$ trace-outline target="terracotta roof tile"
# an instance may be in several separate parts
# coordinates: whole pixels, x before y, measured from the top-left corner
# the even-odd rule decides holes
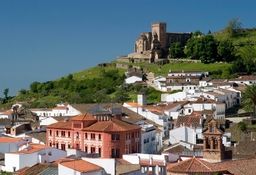
[[[188,173],[192,173],[190,172],[197,173],[211,173],[218,172],[222,171],[218,167],[213,164],[203,160],[193,157],[193,158],[183,161],[173,164],[169,164],[167,167],[167,171],[170,172]]]
[[[141,107],[143,106],[139,104],[134,102],[124,102],[127,104],[133,107]]]
[[[7,143],[12,142],[16,142],[24,139],[21,138],[17,138],[5,137],[0,137],[0,143],[5,143],[9,142]]]
[[[108,121],[99,121],[91,125],[90,126],[83,129],[85,131],[127,131],[141,128],[141,127],[136,125],[125,122],[118,119],[112,118]]]
[[[46,148],[50,148],[52,147],[40,144],[30,143],[30,147],[31,145],[30,149],[26,149],[16,152],[11,152],[8,154],[21,154],[21,153],[25,154],[29,154],[42,150]]]
[[[58,163],[66,167],[73,169],[82,173],[89,172],[93,171],[102,170],[103,168],[99,166],[88,162],[81,159],[76,159],[78,160],[71,160]]]
[[[78,120],[80,121],[91,120],[89,121],[94,120],[92,121],[96,120],[94,116],[92,114],[86,113],[82,113],[84,114],[81,114],[75,117],[71,118],[72,121]]]
[[[50,128],[63,129],[71,129],[72,125],[72,122],[70,121],[59,121],[59,122],[51,124],[51,125],[46,126],[46,128]]]

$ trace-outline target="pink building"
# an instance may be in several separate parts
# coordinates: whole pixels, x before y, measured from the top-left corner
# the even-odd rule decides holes
[[[72,148],[79,149],[85,152],[90,153],[98,153],[100,157],[107,158],[120,158],[123,154],[136,153],[140,152],[141,148],[141,127],[136,125],[131,124],[124,122],[121,118],[121,114],[100,113],[92,115],[88,113],[84,113],[75,117],[70,120],[66,120],[56,123],[47,126],[46,133],[46,144],[49,146],[54,146],[59,149],[65,150],[68,148]]]

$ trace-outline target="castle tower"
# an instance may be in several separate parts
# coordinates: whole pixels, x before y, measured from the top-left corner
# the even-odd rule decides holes
[[[167,47],[166,46],[166,23],[162,22],[154,22],[156,23],[152,23],[152,35],[156,32],[158,36],[158,40],[163,48]]]
[[[231,159],[232,155],[232,152],[228,151],[225,151],[225,147],[222,142],[222,139],[223,133],[217,126],[217,121],[213,118],[208,122],[208,126],[207,128],[203,133],[204,138],[203,145],[203,158],[210,162],[220,162],[225,159]]]

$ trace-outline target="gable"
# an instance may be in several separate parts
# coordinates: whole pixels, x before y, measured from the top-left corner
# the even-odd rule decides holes
[[[217,127],[217,125],[218,127],[217,122],[214,118],[211,118],[208,123],[208,124],[207,128],[202,132],[205,134],[214,134],[221,135],[224,133]]]

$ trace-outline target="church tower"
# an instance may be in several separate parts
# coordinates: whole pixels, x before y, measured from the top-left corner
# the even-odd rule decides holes
[[[231,159],[232,157],[232,152],[230,151],[225,151],[225,147],[222,142],[222,139],[223,133],[217,126],[217,121],[213,118],[208,122],[208,126],[205,131],[203,131],[204,140],[203,143],[203,158],[210,162],[220,162],[225,159]]]
[[[158,40],[163,48],[167,47],[166,46],[166,23],[162,22],[154,22],[156,23],[152,23],[152,35],[154,35],[155,31],[158,37]]]

